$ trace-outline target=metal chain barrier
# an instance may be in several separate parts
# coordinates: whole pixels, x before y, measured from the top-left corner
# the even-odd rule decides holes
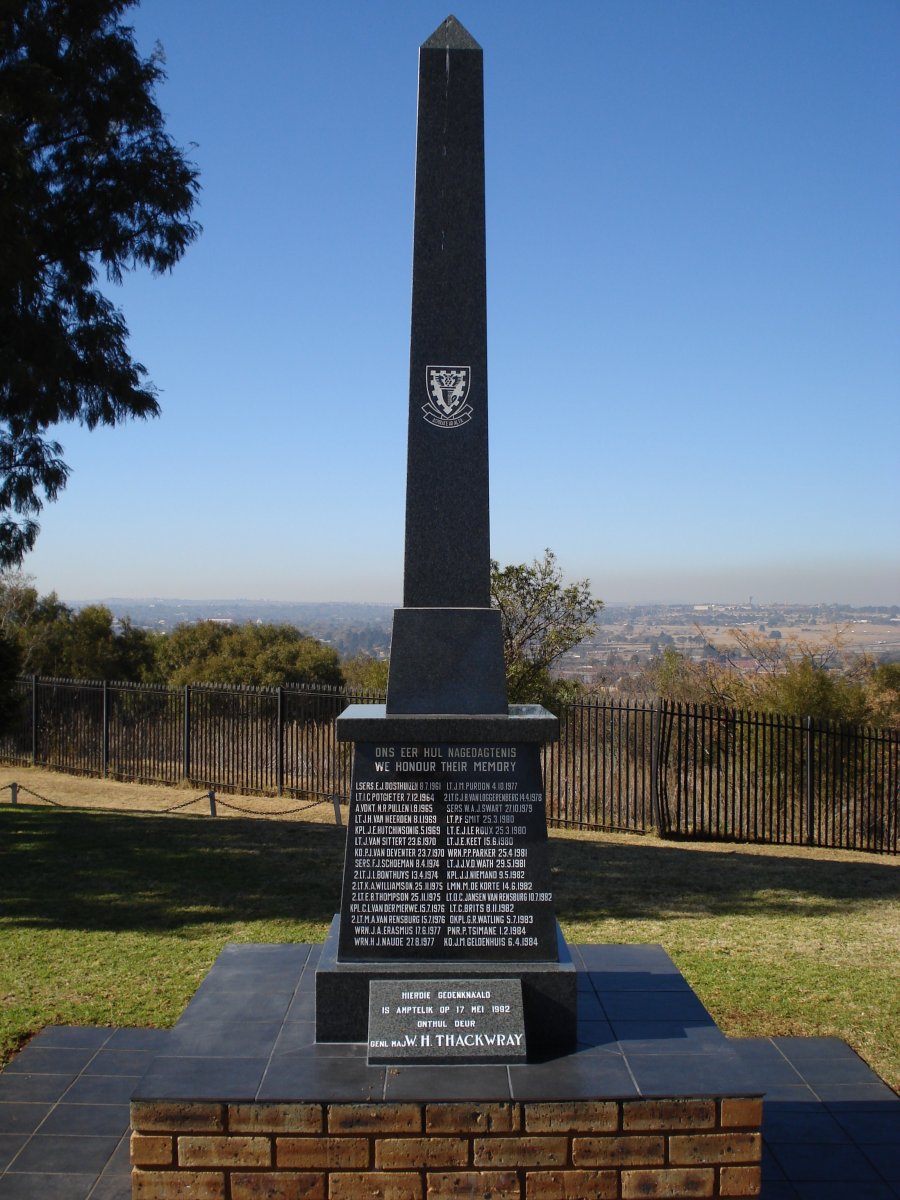
[[[201,800],[209,800],[209,792],[205,792],[199,796],[194,797],[185,801],[160,810],[139,810],[143,812],[158,812],[161,814],[166,814],[178,811],[187,807],[192,804],[196,803]]]
[[[51,806],[59,808],[65,807],[62,803],[55,801],[17,783],[12,783],[4,786],[1,790],[11,790],[11,804],[16,805],[18,794],[24,792],[45,803]]]
[[[238,806],[225,801],[217,793],[216,798],[217,805],[234,811],[253,816],[279,817],[303,812],[328,802],[327,799],[316,800],[295,807],[273,811],[262,812]]]
[[[62,809],[81,806],[68,804],[51,799],[23,785],[14,782],[0,787],[0,791],[11,790],[11,804],[15,806],[18,800],[18,796],[25,793],[51,806]],[[162,809],[126,809],[121,811],[163,815],[183,809],[201,800],[210,800],[210,792],[206,791],[201,795]]]
[[[214,788],[209,788],[206,792],[162,809],[123,809],[119,811],[156,815],[164,815],[180,811],[202,800],[208,801],[210,808],[210,816],[216,817],[218,806],[253,817],[281,817],[304,812],[331,801],[335,811],[335,823],[341,826],[340,797],[334,796],[316,800],[289,808],[263,812],[227,802],[221,799]],[[25,793],[55,808],[80,807],[79,805],[68,805],[48,798],[20,784],[15,782],[0,786],[0,791],[11,790],[11,805],[16,806],[19,794]]]

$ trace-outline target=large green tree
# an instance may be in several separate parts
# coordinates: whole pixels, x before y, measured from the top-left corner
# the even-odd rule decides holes
[[[117,621],[110,609],[100,605],[89,605],[76,612],[59,600],[55,593],[40,597],[29,577],[16,573],[0,574],[0,635],[15,648],[14,673],[75,678],[140,682],[152,678],[155,672],[155,635],[136,627],[127,619]]]
[[[313,683],[340,686],[344,683],[338,652],[289,625],[261,624],[225,625],[211,620],[191,624],[182,624],[158,643],[157,658],[159,674],[172,686],[195,683],[260,686]]]
[[[551,678],[550,669],[562,656],[592,633],[595,627],[595,618],[603,603],[592,596],[590,580],[584,579],[566,586],[554,553],[547,548],[543,557],[528,564],[509,565],[502,568],[493,560],[491,566],[491,604],[501,612],[508,696],[511,703],[537,702],[553,706],[569,698],[569,688]]]
[[[125,316],[98,287],[98,275],[117,283],[125,270],[144,266],[157,273],[171,269],[200,230],[191,217],[199,186],[196,170],[167,134],[153,91],[163,76],[161,51],[142,59],[135,46],[133,30],[120,19],[135,0],[0,0],[0,567],[18,564],[37,536],[36,513],[64,487],[69,470],[61,456],[64,448],[47,433],[59,423],[76,421],[90,428],[158,414],[157,396],[144,367],[130,357]]]

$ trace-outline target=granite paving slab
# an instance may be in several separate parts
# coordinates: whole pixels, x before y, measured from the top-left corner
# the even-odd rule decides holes
[[[686,990],[682,977],[660,946],[573,946],[585,1019],[579,1024],[577,1052],[557,1060],[512,1066],[368,1067],[363,1044],[314,1045],[310,1005],[318,948],[302,947],[229,947],[198,993],[202,1003],[189,1005],[173,1031],[53,1026],[44,1030],[0,1072],[0,1200],[126,1200],[130,1195],[127,1101],[132,1094],[149,1096],[160,1086],[182,1088],[186,1097],[226,1099],[222,1084],[237,1098],[282,1099],[308,1091],[320,1099],[570,1099],[580,1095],[652,1095],[673,1085],[709,1084],[726,1058],[739,1077],[764,1094],[762,1200],[900,1200],[900,1100],[840,1038],[724,1038],[710,1018],[678,995]],[[234,1015],[257,988],[269,997],[262,1017],[238,1025]],[[216,1012],[233,1047],[230,1056],[208,1038],[207,1024]],[[230,998],[220,1009],[213,1002],[219,982]],[[623,992],[640,998],[630,1010],[619,1005]],[[266,967],[275,972],[273,987],[266,985]],[[234,1042],[239,1031],[247,1031],[247,1045]]]
[[[129,1150],[129,1099],[137,1084],[168,1037],[169,1031],[66,1026],[45,1028],[0,1073],[0,1199],[5,1200],[118,1200],[129,1200],[131,1193]]]

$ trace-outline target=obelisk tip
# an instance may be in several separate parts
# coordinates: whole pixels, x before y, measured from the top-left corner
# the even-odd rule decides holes
[[[476,50],[483,49],[454,16],[450,14],[422,45],[421,49]]]

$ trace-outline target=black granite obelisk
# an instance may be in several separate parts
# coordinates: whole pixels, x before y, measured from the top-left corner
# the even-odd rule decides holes
[[[410,366],[404,604],[394,617],[387,713],[507,713],[500,617],[490,606],[487,345],[484,152],[483,52],[452,15],[420,48]]]
[[[317,1040],[358,1041],[366,1036],[370,982],[453,978],[521,988],[529,1053],[568,1048],[575,1039],[575,972],[553,911],[540,745],[558,736],[558,719],[538,705],[507,705],[500,613],[490,607],[483,76],[482,50],[455,18],[449,17],[420,49],[409,408],[404,606],[395,612],[386,705],[352,705],[337,719],[337,739],[354,742],[354,762],[341,909],[323,949],[317,973]]]

